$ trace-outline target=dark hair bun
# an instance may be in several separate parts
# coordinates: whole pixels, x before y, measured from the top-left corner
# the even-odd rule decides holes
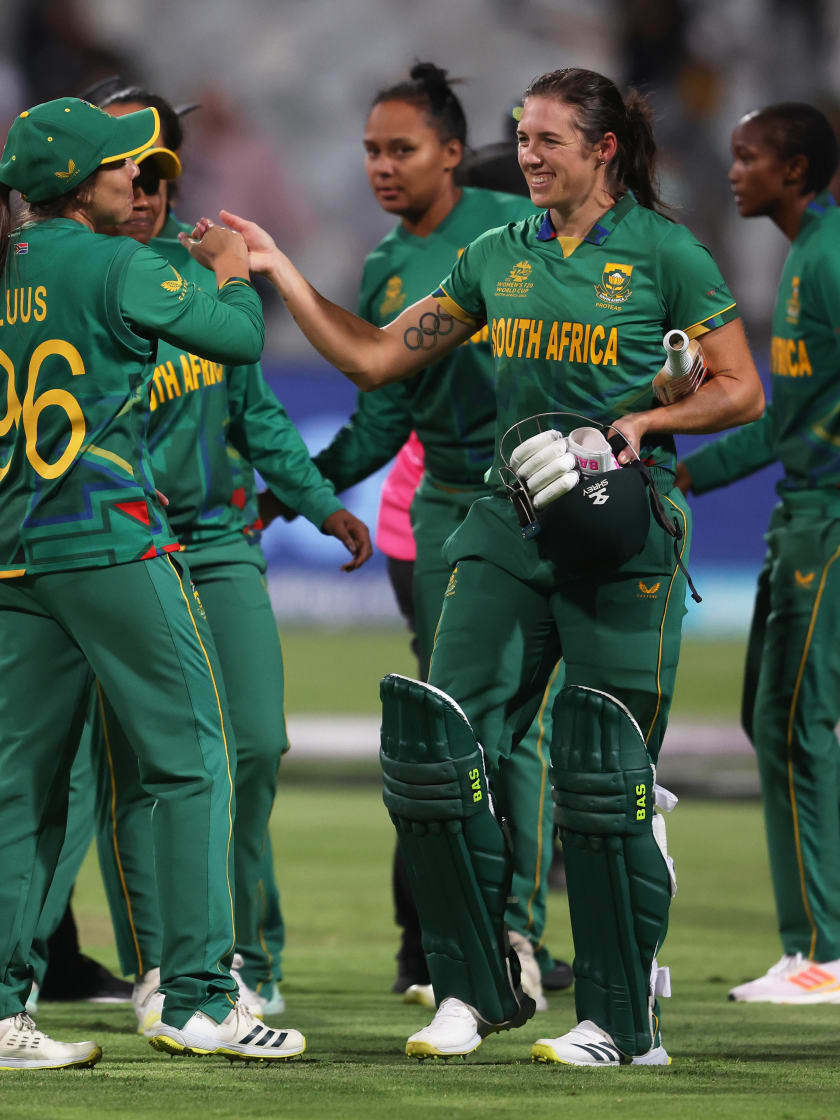
[[[382,89],[376,94],[372,102],[372,107],[385,101],[399,101],[418,106],[432,117],[442,143],[454,138],[466,147],[467,125],[462,105],[452,88],[460,80],[448,78],[448,72],[433,63],[416,61],[410,70],[410,79]]]
[[[423,84],[428,88],[433,89],[448,88],[447,71],[442,69],[430,62],[416,62],[410,70],[410,78]]]

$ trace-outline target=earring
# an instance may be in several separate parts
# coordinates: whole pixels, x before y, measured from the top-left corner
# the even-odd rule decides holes
[[[598,163],[600,167],[601,166],[604,166],[606,162],[604,159],[599,159]]]

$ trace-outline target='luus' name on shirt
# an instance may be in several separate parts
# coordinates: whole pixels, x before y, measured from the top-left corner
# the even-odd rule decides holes
[[[617,327],[606,328],[600,324],[583,323],[572,321],[553,321],[547,324],[543,319],[512,318],[493,318],[491,326],[492,353],[494,357],[499,357],[552,360],[600,365],[617,365]]]
[[[150,392],[150,410],[154,411],[161,403],[186,394],[195,390],[220,384],[224,378],[224,365],[209,360],[190,353],[180,353],[177,363],[169,359],[155,367]]]
[[[47,290],[42,284],[34,288],[30,286],[25,287],[5,288],[5,301],[0,301],[0,320],[0,326],[11,326],[21,323],[27,323],[32,319],[41,323],[47,316]]]

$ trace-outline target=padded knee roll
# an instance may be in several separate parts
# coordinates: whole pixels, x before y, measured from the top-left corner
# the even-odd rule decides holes
[[[609,694],[578,686],[566,686],[555,701],[552,749],[552,776],[557,820],[564,847],[570,912],[575,949],[576,1008],[579,1020],[591,1019],[610,1034],[621,1051],[632,1056],[647,1052],[655,1042],[658,1028],[655,954],[665,935],[671,892],[671,879],[665,857],[653,833],[654,772],[640,729],[626,707]]]
[[[384,801],[395,826],[421,924],[423,944],[437,1001],[452,995],[471,1006],[489,1025],[512,1025],[521,1019],[527,997],[520,1002],[515,991],[519,981],[518,959],[508,948],[503,922],[512,871],[504,837],[492,809],[481,749],[463,712],[451,698],[435,688],[398,675],[389,675],[380,683],[383,714],[380,758],[384,777]]]

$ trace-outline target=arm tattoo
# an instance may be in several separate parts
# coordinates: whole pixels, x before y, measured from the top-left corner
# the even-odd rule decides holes
[[[404,344],[407,349],[414,351],[431,349],[434,345],[437,338],[446,336],[453,330],[454,324],[453,317],[447,314],[438,303],[435,311],[427,311],[421,316],[417,325],[408,327],[404,333]]]

